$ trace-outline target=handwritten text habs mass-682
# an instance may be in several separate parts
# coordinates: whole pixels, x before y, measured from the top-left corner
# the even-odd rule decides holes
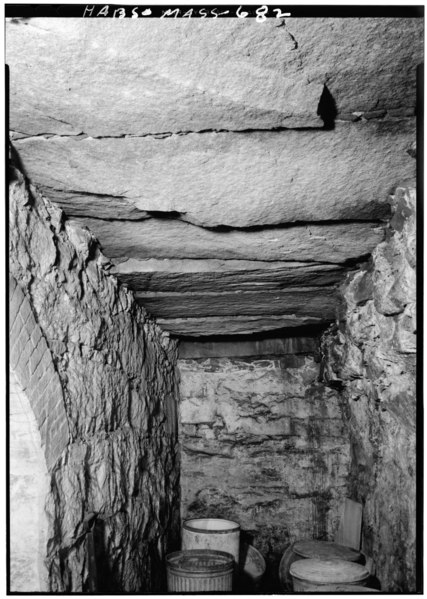
[[[265,5],[256,8],[251,6],[245,9],[241,6],[231,8],[221,7],[194,7],[190,8],[184,7],[169,8],[159,7],[153,7],[153,8],[141,6],[125,6],[121,7],[105,5],[86,5],[83,11],[83,17],[136,18],[150,17],[169,18],[211,18],[215,19],[219,17],[236,17],[242,19],[249,17],[254,17],[257,22],[263,22],[269,18],[276,18],[278,19],[291,16],[291,13],[285,12],[278,8],[270,8]]]

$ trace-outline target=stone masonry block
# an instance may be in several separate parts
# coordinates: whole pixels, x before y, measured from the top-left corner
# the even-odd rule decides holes
[[[181,416],[181,422],[187,424],[192,424],[211,423],[215,421],[217,412],[217,408],[213,403],[202,400],[193,400],[189,399],[183,401],[180,406]]]
[[[28,341],[25,337],[25,333],[23,336],[19,335],[16,339],[11,349],[10,356],[11,367],[15,370],[18,371],[18,366],[20,362],[21,355]]]
[[[10,285],[9,292],[9,301],[19,305],[22,303],[24,295],[22,289],[14,277],[10,276],[9,277],[9,281]]]
[[[35,412],[37,412],[39,420],[39,424],[42,424],[40,419],[44,410],[43,420],[47,418],[47,401],[48,401],[46,388],[40,392],[38,385],[38,379],[36,384],[31,384],[28,391],[31,401],[32,406]]]
[[[43,372],[40,378],[35,386],[35,392],[40,395],[46,390],[51,380],[56,374],[53,368],[52,364],[49,364]]]
[[[22,386],[23,390],[27,392],[30,382],[30,375],[29,371],[28,364],[22,363],[22,365],[18,364],[17,372],[18,372],[20,382]]]
[[[21,305],[20,312],[20,314],[24,322],[25,323],[28,319],[32,318],[32,319],[35,323],[34,315],[32,311],[31,306],[29,302],[25,297],[24,300]]]
[[[20,355],[17,369],[19,373],[21,383],[25,389],[28,387],[30,383],[31,374],[29,364],[29,359],[34,349],[29,339],[28,339]]]
[[[47,390],[49,394],[49,402],[48,402],[52,409],[59,405],[63,407],[63,391],[60,378],[55,370],[55,374],[50,382]]]
[[[63,401],[62,389],[57,385],[53,384],[48,387],[47,393],[47,407],[49,422],[56,425],[60,424],[63,421],[67,421],[67,417]]]
[[[38,380],[42,378],[44,373],[50,367],[48,366],[52,366],[52,358],[48,349],[46,345],[46,350],[41,357],[41,358],[33,374],[36,380],[37,379]]]
[[[42,338],[43,340],[43,336],[39,325],[36,323],[31,334],[31,341],[34,347],[36,347],[39,343]]]
[[[23,321],[20,315],[18,313],[17,315],[11,328],[10,327],[9,340],[9,346],[12,351],[15,344],[20,337],[25,338],[27,331],[25,330]]]
[[[13,299],[12,298],[17,286],[17,283],[15,278],[11,276],[9,276],[9,299]]]
[[[40,430],[41,435],[42,439],[42,446],[44,446],[44,450],[48,466],[49,468],[49,458],[48,460],[49,453],[48,448],[50,447],[50,443],[51,429],[48,422],[48,419],[46,419],[43,424]]]
[[[35,394],[30,392],[29,395],[31,399],[31,405],[37,420],[39,430],[41,431],[48,426],[48,412],[45,403],[44,397]]]
[[[43,439],[47,438],[46,437],[46,432],[49,425],[48,411],[46,405],[44,396],[38,396],[37,399],[33,404],[33,409],[38,421],[40,433]]]
[[[39,377],[35,375],[37,368],[43,357],[49,350],[47,346],[46,342],[44,338],[40,336],[39,342],[37,344],[34,348],[29,361],[30,371],[35,383]]]
[[[10,295],[9,304],[9,329],[11,330],[12,327],[20,310],[22,302],[24,298],[21,290],[17,287],[15,287],[15,292]]]

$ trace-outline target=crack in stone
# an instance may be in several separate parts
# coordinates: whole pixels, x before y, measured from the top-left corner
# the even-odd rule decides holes
[[[299,45],[298,42],[295,37],[290,31],[287,27],[286,23],[284,23],[284,24],[286,31],[291,39],[294,43],[294,47],[293,50],[297,50]]]
[[[371,224],[375,227],[382,227],[388,222],[390,209],[389,204],[384,204],[384,209],[387,213],[384,218],[372,219],[360,218],[329,220],[328,219],[315,221],[297,221],[267,224],[254,225],[241,227],[237,227],[229,225],[220,225],[214,226],[198,225],[189,221],[189,224],[211,231],[218,232],[230,232],[234,231],[241,232],[257,232],[265,230],[278,229],[285,229],[295,227],[315,227],[320,226],[329,227],[358,224],[363,223]]]
[[[64,120],[56,118],[50,115],[46,115],[46,117],[54,121],[71,126],[72,127],[74,126],[70,123]]]
[[[49,139],[53,137],[56,138],[70,138],[79,139],[77,138],[84,139],[90,137],[82,132],[74,134],[63,134],[63,135],[55,133],[50,133],[46,132],[35,134],[27,134],[26,132],[22,132],[17,130],[10,130],[10,135],[17,134],[21,137],[11,139],[11,141],[16,142],[24,140],[42,138]]]
[[[34,134],[29,134],[16,130],[10,130],[10,135],[17,134],[21,137],[11,140],[15,142],[41,138],[49,139],[54,138],[69,138],[79,141],[85,139],[99,140],[106,139],[134,139],[151,137],[155,139],[165,139],[175,136],[184,136],[194,134],[225,133],[240,134],[247,135],[252,133],[263,132],[308,131],[321,131],[330,129],[331,124],[314,126],[288,127],[281,126],[275,127],[255,128],[239,129],[211,128],[196,130],[184,130],[137,134],[131,133],[124,133],[116,135],[90,135],[84,132],[73,134],[67,134],[49,133],[45,132]],[[388,112],[387,108],[382,109],[381,114],[374,116],[375,112],[365,112],[352,109],[350,113],[337,113],[334,105],[334,100],[327,100],[333,104],[330,110],[333,114],[334,120],[343,123],[347,123],[352,122],[353,125],[363,124],[364,120],[377,121],[382,121],[386,120],[395,121],[409,120],[415,117],[412,115],[394,115]],[[324,91],[321,98],[320,113],[324,110],[323,105],[325,102]],[[62,123],[72,125],[68,122],[47,117]],[[326,87],[326,80],[325,82],[326,94],[330,93]],[[351,114],[353,118],[349,119],[348,114]],[[339,118],[343,116],[346,118]]]
[[[306,131],[323,130],[323,125],[318,126],[294,127],[282,127],[284,126],[262,128],[232,129],[212,128],[197,130],[181,130],[173,132],[162,132],[138,134],[129,133],[125,133],[117,135],[90,135],[83,132],[76,134],[68,134],[42,133],[27,135],[23,132],[11,129],[11,133],[17,133],[23,136],[14,140],[15,142],[41,138],[49,139],[54,138],[69,138],[78,140],[89,139],[97,140],[108,139],[134,139],[151,137],[155,139],[165,139],[174,136],[184,136],[194,134],[200,135],[212,133],[229,133],[245,135],[260,132]]]
[[[48,195],[50,191],[55,192],[63,193],[68,194],[66,193],[96,197],[106,198],[106,197],[110,198],[121,199],[129,199],[124,195],[100,194],[102,193],[89,192],[84,190],[60,189],[44,185],[40,189]],[[98,217],[99,220],[114,220],[112,219],[103,219]],[[131,222],[132,222],[132,219],[127,219]],[[96,217],[89,217],[92,218],[98,218]],[[120,222],[122,222],[120,218]]]

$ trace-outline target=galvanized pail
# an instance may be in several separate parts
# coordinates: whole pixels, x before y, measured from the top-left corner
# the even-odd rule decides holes
[[[168,591],[180,593],[189,592],[204,592],[231,591],[233,578],[234,564],[233,556],[225,552],[208,550],[188,550],[186,551],[177,551],[166,556],[167,574],[167,581]]]

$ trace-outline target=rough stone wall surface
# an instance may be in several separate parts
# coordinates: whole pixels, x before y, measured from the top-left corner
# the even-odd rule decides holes
[[[48,591],[47,570],[44,560],[46,549],[48,523],[44,508],[44,503],[49,487],[49,479],[45,457],[41,448],[41,438],[38,424],[27,395],[20,384],[13,369],[10,373],[9,415],[9,462],[10,472],[9,476],[10,518],[10,591],[15,592],[44,592]]]
[[[176,346],[135,302],[131,293],[119,285],[115,277],[108,273],[109,263],[100,252],[91,234],[64,222],[62,214],[32,188],[28,189],[20,172],[12,169],[10,190],[10,272],[30,302],[33,313],[51,354],[62,390],[56,398],[65,408],[69,431],[68,443],[55,463],[50,466],[50,490],[46,505],[49,522],[47,561],[50,591],[88,591],[91,585],[87,555],[87,532],[92,526],[98,570],[98,590],[106,592],[159,590],[164,581],[161,565],[164,554],[173,544],[178,525],[179,475],[176,447],[176,381],[175,372]]]
[[[325,375],[330,382],[341,384],[348,405],[347,412],[351,436],[352,456],[350,487],[352,496],[363,504],[363,543],[365,551],[374,558],[378,578],[386,591],[401,592],[413,592],[415,588],[416,556],[415,552],[416,534],[415,506],[416,502],[415,470],[416,394],[416,244],[415,191],[410,188],[398,188],[394,197],[394,215],[390,222],[386,240],[376,248],[366,269],[349,278],[343,289],[346,306],[339,330],[325,337],[322,343],[326,358]]]
[[[10,346],[10,365],[16,372],[20,385],[28,398],[38,426],[47,465],[49,469],[58,459],[68,442],[69,434],[68,420],[66,415],[62,387],[52,356],[41,329],[36,320],[30,301],[13,276],[9,276],[9,324]]]
[[[338,525],[339,509],[346,494],[349,456],[348,432],[344,428],[339,393],[318,383],[319,365],[311,355],[289,355],[263,358],[228,358],[182,359],[178,361],[181,380],[180,433],[182,468],[181,476],[182,518],[197,516],[229,518],[240,522],[243,538],[250,541],[267,557],[269,572],[267,577],[274,586],[280,557],[289,543],[299,538],[332,539]]]

